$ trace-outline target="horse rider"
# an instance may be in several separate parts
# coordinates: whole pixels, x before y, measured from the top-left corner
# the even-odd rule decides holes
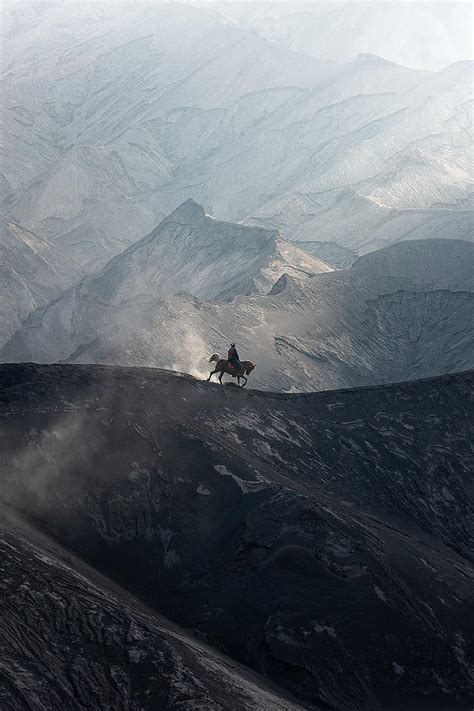
[[[242,367],[238,353],[236,349],[236,344],[231,342],[228,352],[228,362],[231,367],[237,371],[241,369]]]

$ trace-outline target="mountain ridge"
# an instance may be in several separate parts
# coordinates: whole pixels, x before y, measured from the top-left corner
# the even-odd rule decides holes
[[[112,330],[127,333],[141,325],[146,327],[165,298],[184,289],[206,301],[230,301],[238,294],[267,293],[282,273],[287,272],[303,279],[317,272],[330,272],[332,267],[283,240],[277,231],[214,220],[195,201],[188,199],[149,234],[114,257],[98,273],[86,277],[43,308],[31,314],[24,327],[30,338],[39,338],[41,351],[47,359],[62,360],[85,343]],[[51,333],[44,339],[42,325]],[[53,355],[50,349],[54,342],[57,349]]]

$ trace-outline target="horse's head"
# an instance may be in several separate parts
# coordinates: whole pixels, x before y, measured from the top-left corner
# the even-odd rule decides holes
[[[212,362],[217,362],[222,359],[221,358],[220,354],[216,353],[212,355],[209,360],[210,364]]]
[[[246,375],[250,375],[251,372],[255,369],[256,365],[256,364],[250,362],[247,364],[246,371]]]

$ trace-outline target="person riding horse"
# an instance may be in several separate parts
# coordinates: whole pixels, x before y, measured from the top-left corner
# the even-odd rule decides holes
[[[218,353],[214,353],[209,360],[210,363],[216,363],[214,370],[209,375],[208,380],[209,382],[214,374],[219,373],[219,382],[222,384],[223,375],[226,373],[237,379],[238,385],[240,385],[240,380],[244,380],[242,387],[248,383],[247,376],[255,369],[256,364],[250,361],[240,361],[236,348],[236,344],[232,343],[229,349],[227,359],[222,359]]]
[[[236,344],[232,342],[228,351],[228,363],[236,372],[242,370],[242,365],[238,353],[236,349]]]

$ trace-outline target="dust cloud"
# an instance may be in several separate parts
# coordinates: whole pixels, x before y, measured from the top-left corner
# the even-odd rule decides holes
[[[181,354],[170,366],[171,370],[187,373],[199,379],[207,379],[210,373],[213,369],[213,364],[209,364],[209,357],[216,352],[216,348],[212,346],[191,329],[186,329],[183,333],[176,333],[175,344],[178,344],[178,349]]]

